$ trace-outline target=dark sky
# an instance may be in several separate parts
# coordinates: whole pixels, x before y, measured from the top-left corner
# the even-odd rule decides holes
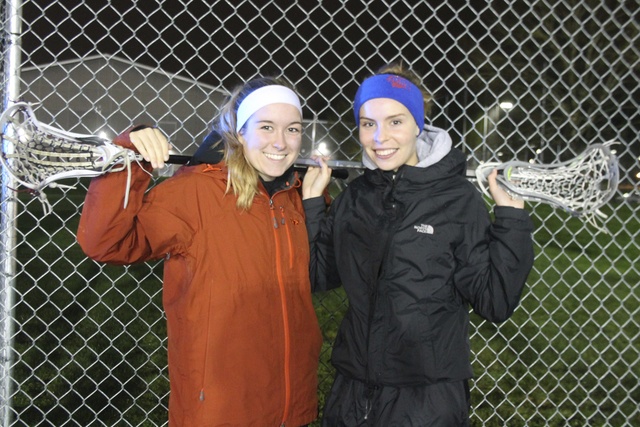
[[[344,1],[268,2],[267,6],[255,6],[246,1],[189,1],[187,7],[179,1],[149,1],[112,1],[107,7],[100,1],[65,0],[54,2],[47,0],[31,0],[24,3],[24,59],[31,63],[44,63],[76,58],[96,53],[111,54],[210,84],[227,87],[260,74],[283,74],[293,82],[317,111],[325,108],[327,94],[336,94],[336,102],[348,103],[356,88],[356,82],[382,64],[401,59],[421,75],[431,77],[436,88],[446,86],[451,93],[462,86],[461,75],[473,69],[464,50],[472,50],[484,36],[486,28],[477,22],[495,22],[498,18],[485,0],[437,2],[437,11],[424,2],[412,8],[403,3],[389,7],[383,2]],[[488,39],[480,43],[492,43]]]
[[[637,18],[640,7],[637,0],[604,0],[522,1],[502,0],[392,1],[372,0],[245,1],[183,0],[93,1],[69,0],[23,0],[23,58],[27,65],[48,63],[98,54],[114,54],[118,57],[226,89],[257,75],[285,75],[297,88],[311,110],[325,120],[351,118],[350,104],[359,81],[384,63],[401,60],[421,76],[436,98],[432,124],[459,132],[455,139],[468,138],[467,130],[506,94],[519,102],[519,107],[508,114],[511,126],[518,129],[516,144],[533,146],[531,134],[546,146],[614,139],[637,141],[637,102],[630,93],[639,89],[630,67],[638,67],[637,50],[624,45],[637,40]]]

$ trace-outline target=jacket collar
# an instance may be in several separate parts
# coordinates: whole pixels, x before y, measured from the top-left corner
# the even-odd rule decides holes
[[[461,151],[455,148],[451,148],[443,158],[428,167],[402,165],[397,171],[383,171],[379,169],[366,169],[364,175],[366,179],[376,186],[380,185],[384,186],[393,183],[397,186],[413,188],[419,189],[425,186],[432,186],[449,180],[457,175],[465,176],[466,172],[466,157]]]
[[[283,190],[288,189],[295,186],[298,179],[298,174],[294,171],[294,167],[292,166],[282,175],[276,178],[272,181],[265,181],[260,178],[260,181],[266,190],[268,195],[272,196],[279,191]]]
[[[268,195],[271,196],[279,191],[297,187],[301,185],[299,176],[294,166],[291,166],[283,175],[270,182],[266,182],[260,179],[260,183],[264,188]],[[200,171],[204,173],[214,173],[217,179],[221,179],[226,182],[228,175],[228,169],[226,164],[223,160],[215,164],[203,163],[195,165],[196,168],[200,168]],[[181,169],[177,171],[180,173]]]

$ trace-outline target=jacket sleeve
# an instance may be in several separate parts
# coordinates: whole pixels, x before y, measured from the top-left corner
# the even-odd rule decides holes
[[[532,235],[533,224],[526,210],[509,207],[496,206],[494,210],[495,220],[492,224],[488,224],[489,219],[485,208],[483,206],[476,210],[486,218],[476,218],[473,224],[468,224],[468,233],[463,244],[456,251],[458,266],[454,278],[457,288],[463,296],[472,306],[475,312],[487,320],[495,323],[507,320],[518,306],[526,280],[534,262],[534,255]]]
[[[324,291],[339,287],[341,284],[337,270],[333,240],[333,209],[330,209],[327,213],[326,200],[323,196],[319,197],[303,200],[303,204],[305,212],[305,218],[310,247],[310,262],[309,269],[312,292]]]
[[[170,253],[177,253],[185,248],[192,234],[192,230],[176,210],[174,206],[180,206],[180,191],[161,191],[162,183],[146,194],[151,178],[150,173],[151,167],[145,163],[143,165],[131,164],[131,181],[128,183],[128,171],[112,172],[92,179],[84,203],[77,233],[77,239],[84,253],[94,260],[116,264],[128,264],[161,258]],[[117,144],[127,147],[128,131],[116,138]],[[126,209],[123,204],[128,190],[128,201]]]

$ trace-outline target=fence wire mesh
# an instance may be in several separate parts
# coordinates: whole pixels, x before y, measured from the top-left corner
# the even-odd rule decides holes
[[[496,326],[474,317],[471,339],[475,377],[472,383],[472,425],[507,426],[640,426],[639,302],[638,225],[640,132],[639,87],[640,5],[637,0],[515,0],[381,1],[347,0],[327,2],[177,0],[84,2],[79,0],[7,0],[3,5],[3,104],[20,99],[32,102],[39,120],[73,132],[113,136],[133,123],[156,123],[170,138],[177,152],[191,154],[203,139],[225,93],[234,85],[258,75],[285,75],[303,95],[306,123],[304,155],[316,149],[342,160],[358,160],[360,151],[354,135],[351,101],[360,80],[386,62],[401,61],[418,73],[435,96],[430,123],[448,130],[457,146],[467,153],[471,170],[480,162],[515,160],[554,163],[574,157],[590,144],[614,140],[621,166],[620,186],[613,200],[602,210],[604,232],[547,205],[529,204],[535,222],[536,262],[520,307],[508,322]],[[167,425],[166,333],[161,304],[161,265],[105,266],[85,258],[74,238],[88,181],[82,179],[71,182],[76,188],[53,188],[46,191],[54,212],[44,217],[38,200],[11,187],[11,178],[3,173],[2,214],[2,418],[4,425]],[[320,404],[331,385],[330,346],[347,303],[341,290],[313,296],[325,339],[320,367]]]

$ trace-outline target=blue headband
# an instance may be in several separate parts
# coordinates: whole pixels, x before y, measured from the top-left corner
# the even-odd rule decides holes
[[[354,102],[354,112],[356,125],[359,126],[360,117],[360,108],[366,101],[377,98],[389,98],[397,101],[404,105],[411,113],[421,132],[425,122],[424,100],[422,92],[418,87],[408,80],[402,77],[390,74],[379,74],[365,79],[357,91]]]

